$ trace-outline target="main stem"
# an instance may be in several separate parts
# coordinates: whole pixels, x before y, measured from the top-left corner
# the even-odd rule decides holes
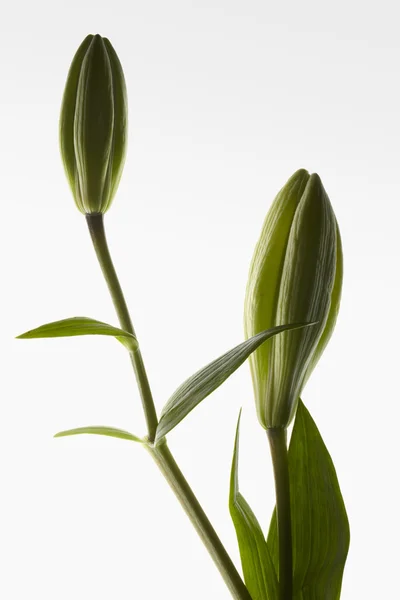
[[[268,429],[267,432],[272,458],[275,482],[276,500],[276,511],[278,535],[279,557],[279,600],[292,600],[293,596],[293,574],[292,541],[291,518],[290,493],[288,459],[288,455],[285,429]]]
[[[166,442],[163,442],[154,449],[149,448],[153,458],[169,484],[215,563],[225,582],[231,593],[232,597],[238,600],[252,600],[248,591],[217,534],[181,471],[168,447]]]
[[[158,421],[153,398],[140,350],[130,353],[131,360],[136,377],[147,424],[149,443],[146,447],[172,489],[214,561],[232,595],[235,600],[251,600],[251,596],[213,527],[177,464],[165,441],[155,447],[152,444],[154,440]],[[112,298],[119,320],[122,329],[130,333],[135,334],[125,299],[111,258],[106,239],[102,214],[86,215],[88,226],[96,254]]]

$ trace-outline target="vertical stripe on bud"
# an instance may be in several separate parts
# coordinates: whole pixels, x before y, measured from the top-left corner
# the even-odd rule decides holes
[[[287,427],[293,417],[301,390],[325,347],[333,330],[339,306],[342,277],[342,258],[340,240],[336,220],[328,197],[317,174],[310,175],[303,169],[292,176],[276,198],[267,216],[252,260],[246,294],[245,307],[245,331],[247,338],[273,326],[284,324],[318,322],[311,327],[284,332],[257,350],[250,358],[250,362],[258,416],[264,428]]]
[[[65,169],[75,201],[80,211],[85,214],[106,213],[116,192],[123,168],[126,150],[127,120],[127,104],[125,80],[120,62],[109,41],[98,35],[89,35],[83,42],[76,53],[69,71],[62,103],[60,122],[60,147]]]

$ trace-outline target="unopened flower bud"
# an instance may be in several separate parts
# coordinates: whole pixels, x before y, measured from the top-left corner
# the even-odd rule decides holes
[[[104,214],[110,206],[118,186],[122,172],[125,158],[127,135],[127,102],[125,80],[120,62],[110,42],[99,35],[88,35],[76,53],[69,71],[62,103],[60,123],[60,141],[61,153],[68,180],[76,203],[80,211],[85,214]]]
[[[306,381],[321,355],[333,331],[340,302],[342,279],[342,251],[339,231],[331,204],[318,175],[300,169],[289,180],[279,193],[267,215],[251,264],[245,300],[245,335],[249,337],[277,325],[296,323],[317,323],[311,326],[281,333],[255,351],[250,358],[251,371],[259,421],[266,428],[286,428],[294,415],[299,397]]]

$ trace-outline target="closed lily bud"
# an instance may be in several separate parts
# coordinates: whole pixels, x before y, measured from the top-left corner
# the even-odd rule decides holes
[[[294,416],[299,397],[305,384],[321,355],[334,329],[340,302],[342,282],[342,251],[339,230],[331,204],[318,175],[300,169],[289,180],[276,197],[266,218],[251,264],[245,299],[245,333],[247,338],[273,326],[294,323],[316,323],[310,326],[281,333],[259,348],[249,357],[258,417],[263,428],[286,428]]]
[[[60,145],[62,158],[69,183],[76,203],[80,211],[85,214],[104,214],[110,206],[118,186],[125,160],[127,136],[127,101],[125,81],[120,62],[110,42],[99,35],[88,35],[76,53],[71,65],[68,75],[62,103],[60,122]]]

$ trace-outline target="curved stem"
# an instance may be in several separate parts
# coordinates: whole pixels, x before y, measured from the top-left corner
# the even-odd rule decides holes
[[[124,330],[135,335],[135,333],[124,296],[110,254],[105,234],[103,216],[102,214],[92,214],[86,216],[87,223],[96,254],[105,279],[108,286],[121,327]],[[153,441],[158,423],[155,407],[149,383],[142,359],[140,348],[136,351],[130,353],[131,360],[139,389],[147,425],[149,441]]]
[[[141,354],[140,349],[130,354],[140,393],[147,424],[149,441],[147,449],[172,489],[207,549],[235,600],[251,600],[251,597],[243,581],[209,520],[177,464],[167,445],[165,440],[157,446],[153,446],[158,420],[150,387]],[[105,234],[103,218],[102,214],[86,215],[87,221],[94,248],[107,284],[120,322],[121,328],[135,335],[127,306],[109,251]]]
[[[276,509],[278,536],[279,554],[279,600],[292,600],[293,594],[293,575],[292,538],[290,496],[289,471],[288,464],[288,455],[285,429],[268,429],[267,434],[270,446],[274,472],[276,497]]]

